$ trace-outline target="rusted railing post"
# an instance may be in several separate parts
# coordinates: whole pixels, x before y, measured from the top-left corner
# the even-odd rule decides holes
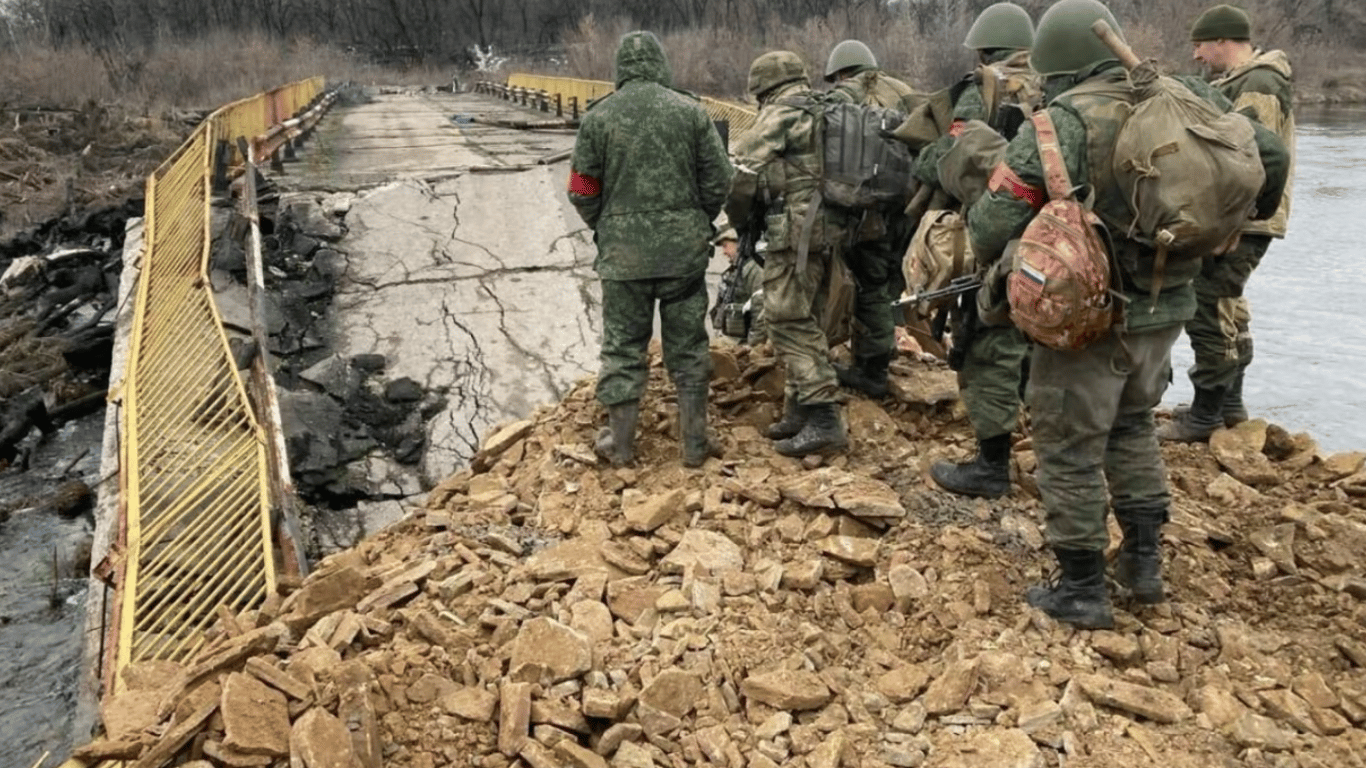
[[[555,112],[557,117],[563,117],[563,112],[562,93],[556,92],[554,96],[555,102]]]
[[[578,96],[571,96],[569,99],[572,119],[577,120],[579,116]]]

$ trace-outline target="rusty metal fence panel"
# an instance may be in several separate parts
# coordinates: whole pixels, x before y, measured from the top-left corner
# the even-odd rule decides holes
[[[614,92],[614,85],[610,82],[514,73],[509,75],[507,82],[508,88],[519,88],[535,91],[544,91],[550,94],[560,94],[565,101],[571,98],[577,98],[579,104],[585,106],[591,101]],[[702,105],[712,120],[725,120],[729,122],[731,135],[735,136],[751,127],[756,117],[756,111],[746,106],[733,102],[707,97],[702,97]]]
[[[254,139],[280,120],[279,110],[298,111],[322,90],[322,79],[316,78],[230,104],[213,113],[147,181],[146,245],[137,289],[129,359],[123,386],[122,456],[124,471],[123,569],[116,611],[116,653],[110,673],[111,693],[122,687],[117,671],[139,660],[188,660],[200,649],[221,605],[235,613],[258,606],[275,587],[275,568],[266,438],[234,364],[208,280],[213,159],[215,152],[234,146],[238,137]]]

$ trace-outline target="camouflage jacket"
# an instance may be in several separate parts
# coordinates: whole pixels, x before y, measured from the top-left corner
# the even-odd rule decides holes
[[[794,82],[778,87],[765,97],[753,126],[732,142],[732,157],[738,171],[725,209],[730,222],[747,222],[754,205],[766,206],[765,235],[768,251],[797,250],[804,238],[812,251],[833,248],[844,235],[845,216],[824,206],[812,216],[810,232],[805,229],[808,214],[820,190],[821,140],[819,120],[812,112],[791,103],[813,93],[804,82]]]
[[[1001,107],[1006,94],[998,92],[998,103],[994,110],[989,108],[983,93],[982,79],[986,68],[999,63],[1016,69],[1028,67],[1028,51],[999,50],[982,66],[964,78],[964,85],[958,93],[953,107],[952,122],[948,131],[923,149],[918,156],[914,173],[922,183],[939,186],[938,170],[940,162],[953,146],[962,125],[974,119],[987,122],[1008,140],[1013,138],[1023,121],[1024,113],[1018,110],[1007,120]]]
[[[877,69],[868,69],[841,81],[830,92],[837,98],[845,99],[852,103],[869,105],[898,110],[903,113],[908,113],[915,104],[917,97],[916,90],[904,82]]]
[[[670,69],[656,38],[648,33],[633,33],[623,38],[616,60],[616,92],[596,102],[582,118],[573,154],[568,197],[593,232],[598,251],[594,267],[603,280],[622,280],[680,277],[704,272],[711,253],[712,223],[724,203],[733,171],[717,131],[695,97],[670,89]]]
[[[1047,109],[1055,125],[1061,151],[1073,186],[1082,188],[1081,197],[1094,193],[1094,209],[1104,222],[1131,220],[1127,201],[1111,169],[1114,143],[1134,97],[1127,73],[1117,62],[1106,62],[1073,78],[1052,78],[1072,87],[1049,101]],[[1019,237],[1047,196],[1033,123],[1026,123],[1009,145],[1004,163],[993,176],[988,192],[968,211],[968,232],[979,262],[988,265],[1001,257],[1009,241]],[[1156,251],[1124,236],[1126,228],[1110,225],[1122,291],[1127,299],[1126,324],[1131,332],[1184,322],[1194,316],[1196,303],[1191,281],[1201,269],[1201,260],[1168,261],[1163,272],[1157,303],[1150,302]],[[1279,192],[1288,170],[1283,147],[1269,131],[1257,133],[1267,173],[1266,188]]]
[[[1229,99],[1237,109],[1276,133],[1290,151],[1293,159],[1295,124],[1293,112],[1292,72],[1288,57],[1281,50],[1265,51],[1257,50],[1250,61],[1218,77],[1211,84]],[[1244,228],[1245,232],[1283,237],[1288,223],[1292,192],[1291,185],[1287,182],[1279,208],[1269,219],[1254,221]]]

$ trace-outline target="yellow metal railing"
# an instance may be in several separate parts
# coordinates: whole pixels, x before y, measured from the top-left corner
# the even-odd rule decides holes
[[[122,687],[118,671],[134,661],[190,659],[200,648],[221,604],[235,614],[260,604],[276,585],[266,439],[235,366],[208,281],[213,155],[244,137],[250,142],[310,103],[323,89],[322,78],[313,78],[230,104],[214,112],[147,181],[146,242],[137,291],[128,363],[123,385],[122,464],[124,471],[123,569],[117,605],[115,656],[107,674],[111,693]]]
[[[576,97],[581,110],[591,101],[614,92],[614,86],[611,82],[545,76],[520,73],[509,74],[506,85],[510,88],[520,88],[533,91],[544,91],[550,94],[560,94],[565,101]],[[740,104],[707,97],[702,97],[703,108],[713,120],[725,120],[729,122],[731,136],[735,136],[751,127],[756,117],[756,111]]]

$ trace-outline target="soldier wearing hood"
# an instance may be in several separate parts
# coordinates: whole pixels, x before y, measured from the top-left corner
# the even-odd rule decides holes
[[[705,320],[708,306],[705,271],[711,252],[712,223],[725,202],[733,170],[719,135],[695,96],[672,89],[668,61],[654,34],[638,30],[622,37],[616,56],[614,93],[591,105],[581,121],[572,158],[568,197],[592,232],[599,252],[593,266],[601,280],[603,329],[596,398],[608,409],[609,425],[600,433],[594,450],[618,467],[632,461],[639,406],[648,376],[647,348],[658,306],[664,361],[678,392],[683,464],[698,467],[715,448],[706,430],[706,400],[711,369]]]
[[[1253,357],[1249,304],[1242,293],[1253,270],[1258,266],[1272,239],[1284,237],[1290,209],[1291,188],[1288,182],[1279,206],[1272,216],[1246,224],[1236,249],[1208,260],[1194,282],[1197,298],[1197,314],[1185,327],[1196,359],[1188,374],[1194,387],[1193,403],[1158,431],[1161,439],[1188,442],[1205,442],[1217,427],[1234,425],[1248,418],[1242,395],[1245,372]],[[1264,51],[1251,44],[1251,20],[1244,10],[1228,5],[1217,5],[1200,14],[1192,28],[1193,58],[1207,66],[1213,76],[1211,85],[1233,102],[1233,107],[1277,134],[1293,156],[1295,126],[1292,108],[1292,72],[1287,55],[1280,50]]]

